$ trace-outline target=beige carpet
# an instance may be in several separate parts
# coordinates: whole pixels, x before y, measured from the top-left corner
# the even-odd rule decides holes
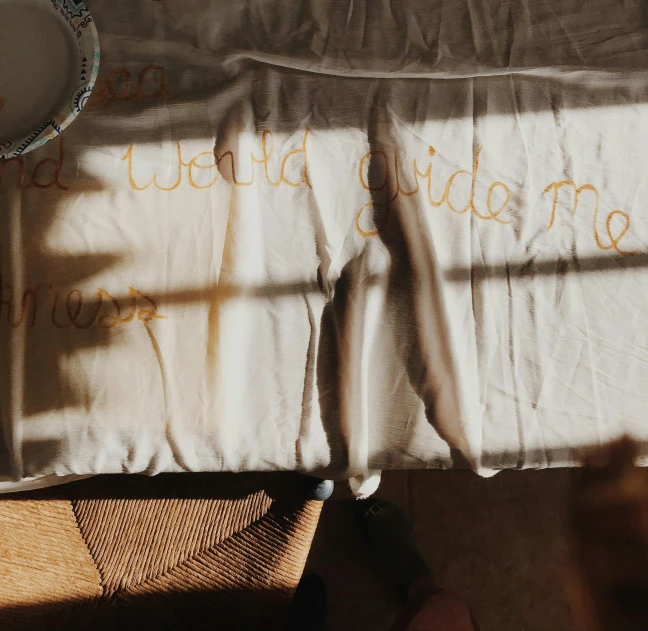
[[[0,628],[10,630],[111,629],[206,629],[227,631],[281,629],[281,622],[304,567],[322,504],[306,501],[295,490],[299,485],[292,476],[275,477],[270,485],[268,476],[190,475],[151,478],[117,476],[94,479],[38,493],[0,498]]]

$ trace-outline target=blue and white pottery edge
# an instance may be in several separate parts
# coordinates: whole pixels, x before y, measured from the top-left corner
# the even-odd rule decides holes
[[[69,126],[82,110],[91,95],[99,70],[100,58],[100,48],[98,34],[93,19],[84,3],[76,0],[42,0],[42,2],[51,4],[53,10],[57,11],[73,32],[78,46],[78,83],[71,98],[67,101],[58,113],[27,136],[15,141],[0,143],[0,160],[18,157],[41,146],[58,135]]]

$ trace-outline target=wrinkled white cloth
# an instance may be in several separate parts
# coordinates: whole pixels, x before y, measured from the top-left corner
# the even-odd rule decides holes
[[[114,472],[295,470],[341,479],[392,468],[469,467],[484,474],[504,468],[563,466],[577,463],[579,449],[626,433],[640,440],[648,439],[648,224],[648,106],[648,32],[640,1],[486,0],[475,2],[411,0],[194,0],[94,0],[91,5],[103,48],[100,81],[86,110],[62,137],[20,160],[0,165],[1,249],[0,345],[6,370],[0,372],[3,440],[0,451],[0,473],[5,481]]]

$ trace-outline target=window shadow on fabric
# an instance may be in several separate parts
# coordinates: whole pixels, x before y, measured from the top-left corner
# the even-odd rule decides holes
[[[600,68],[568,78],[517,74],[475,78],[466,92],[464,80],[353,78],[282,68],[244,55],[240,64],[229,67],[194,33],[185,33],[187,49],[195,53],[195,65],[205,70],[188,89],[182,72],[169,70],[155,98],[145,85],[118,97],[93,102],[64,136],[67,146],[76,148],[79,165],[85,149],[101,147],[107,152],[118,152],[120,158],[132,143],[158,144],[164,141],[204,140],[206,148],[220,154],[228,148],[226,141],[244,133],[259,134],[266,130],[288,134],[309,128],[314,134],[335,130],[368,130],[368,148],[377,149],[389,133],[389,122],[413,125],[427,121],[550,112],[557,116],[566,110],[638,106],[648,101],[648,93],[628,91],[621,74],[607,75],[607,81],[593,81]],[[395,216],[392,233],[379,236],[391,258],[388,273],[377,278],[367,274],[361,251],[341,269],[334,292],[326,283],[332,262],[327,260],[323,233],[316,244],[321,262],[319,269],[305,270],[304,277],[278,285],[243,287],[227,284],[191,287],[135,287],[156,305],[209,303],[215,307],[211,325],[218,326],[219,306],[239,295],[280,301],[284,296],[317,295],[325,301],[319,341],[311,340],[306,380],[315,381],[332,458],[330,466],[317,472],[343,476],[349,462],[351,411],[339,385],[353,367],[344,366],[340,349],[348,350],[349,319],[360,294],[378,282],[386,287],[387,310],[398,327],[386,332],[392,336],[410,336],[400,347],[398,361],[405,367],[409,382],[406,395],[422,398],[428,420],[448,443],[458,465],[464,448],[462,433],[450,437],[447,426],[439,426],[435,412],[439,393],[431,385],[430,364],[421,356],[422,341],[414,298],[409,229]],[[0,312],[0,349],[6,358],[15,322],[26,327],[22,410],[27,420],[49,410],[92,409],[95,395],[79,383],[70,383],[62,367],[78,352],[103,350],[120,344],[119,329],[99,326],[84,328],[94,314],[99,325],[101,304],[133,305],[134,295],[84,296],[82,307],[74,286],[121,262],[130,253],[117,251],[76,257],[48,250],[47,234],[58,218],[59,208],[73,196],[108,190],[108,185],[86,168],[78,166],[73,189],[21,190],[22,199],[38,195],[38,202],[21,215],[25,286],[36,291],[33,297],[12,296],[13,313]],[[622,258],[607,254],[567,264],[563,260],[521,263],[518,267],[476,267],[446,271],[445,278],[451,282],[473,282],[495,276],[586,272],[647,266],[648,254]],[[124,66],[106,37],[108,51],[99,77],[105,86],[123,66],[136,78],[151,65],[172,67],[177,49],[159,50],[157,59],[145,58],[135,40],[124,39],[125,55],[132,48],[135,52]],[[0,217],[2,229],[2,284],[11,285],[12,270],[8,255],[11,238],[7,215]],[[375,469],[389,465],[392,457],[368,436],[368,460]],[[52,293],[60,289],[62,311],[79,318],[62,329],[52,317]],[[107,9],[97,8],[99,29],[117,38]],[[56,144],[51,143],[25,160],[32,165],[43,157],[56,158]],[[35,325],[42,321],[55,329],[62,346],[56,350],[46,344],[48,331]],[[57,460],[56,441],[47,443],[45,470]],[[243,36],[238,18],[225,40],[232,42]],[[1,184],[13,194],[14,162]],[[451,109],[435,107],[439,98],[454,103]],[[273,3],[265,3],[264,15],[273,15]],[[2,392],[3,406],[10,402],[11,392]],[[369,164],[369,178],[376,177],[376,164]],[[25,450],[39,450],[37,443],[24,445]],[[360,429],[374,435],[382,428]],[[246,125],[237,124],[247,115]],[[303,14],[305,3],[295,15]],[[281,90],[269,89],[280,83]]]

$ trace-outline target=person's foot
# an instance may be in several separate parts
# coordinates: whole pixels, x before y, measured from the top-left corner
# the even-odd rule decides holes
[[[375,560],[384,567],[387,572],[395,581],[401,594],[405,596],[411,582],[421,576],[432,577],[432,571],[423,558],[416,545],[411,527],[399,509],[393,505],[383,501],[373,499],[354,501],[353,511],[356,522]]]
[[[318,575],[312,574],[303,577],[297,588],[286,619],[285,631],[324,631],[326,626],[327,605],[325,584]]]

